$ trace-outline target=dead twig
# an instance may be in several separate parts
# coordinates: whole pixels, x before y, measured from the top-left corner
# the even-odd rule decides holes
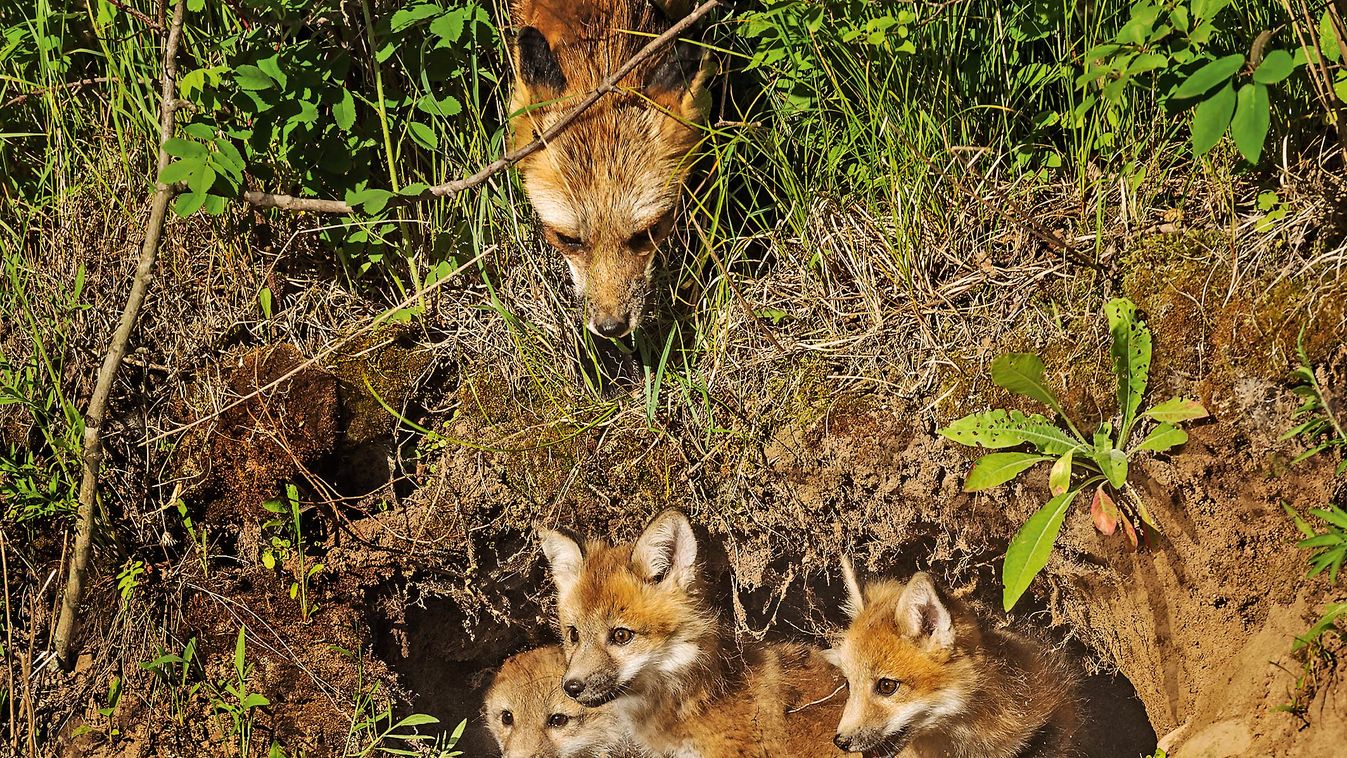
[[[171,194],[170,187],[159,185],[154,196],[138,264],[121,318],[98,374],[94,391],[86,413],[82,449],[82,476],[75,546],[58,622],[53,637],[54,653],[62,665],[69,668],[73,661],[71,654],[91,555],[99,469],[103,452],[102,429],[109,398],[150,283]],[[170,160],[163,145],[172,137],[174,129],[174,99],[177,73],[176,56],[184,19],[185,0],[176,0],[172,21],[164,46],[164,60],[161,80],[160,135],[157,171],[162,172]]]
[[[391,199],[389,204],[408,204],[432,199],[449,197],[482,184],[496,174],[543,148],[552,139],[571,126],[575,120],[604,96],[619,89],[618,84],[641,63],[672,42],[680,35],[721,4],[721,0],[709,0],[700,5],[662,34],[654,38],[630,59],[616,70],[557,122],[528,144],[495,160],[471,176],[431,187],[416,196],[399,196]],[[254,206],[299,212],[349,214],[355,211],[354,207],[342,200],[306,198],[256,191],[248,191],[243,194],[243,199]]]
[[[6,109],[21,104],[30,98],[41,96],[54,91],[71,89],[77,90],[90,85],[112,82],[116,78],[106,77],[93,77],[76,81],[62,83],[42,88],[18,95],[10,99],[0,106],[0,109]]]

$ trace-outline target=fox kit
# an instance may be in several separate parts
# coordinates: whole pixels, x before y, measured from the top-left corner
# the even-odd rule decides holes
[[[558,612],[568,664],[561,687],[582,704],[594,707],[611,703],[639,745],[654,755],[681,758],[726,758],[744,756],[841,756],[830,740],[841,706],[841,678],[814,649],[796,645],[765,645],[739,649],[707,601],[698,560],[698,545],[687,518],[677,511],[666,511],[653,520],[634,545],[611,546],[598,541],[584,542],[562,533],[544,529],[538,531],[558,592]]]
[[[657,250],[672,229],[688,168],[689,154],[699,139],[698,124],[706,119],[710,100],[707,84],[709,61],[700,47],[681,39],[643,62],[573,124],[519,164],[524,187],[540,217],[545,238],[568,262],[577,292],[586,299],[586,326],[600,336],[615,338],[627,335],[639,323]],[[654,37],[672,26],[664,11],[686,13],[686,2],[669,2],[661,9],[648,0],[513,0],[512,14],[517,33],[514,49],[515,77],[511,107],[512,145],[522,147],[560,120],[578,99],[590,93]]]
[[[500,747],[502,758],[597,758],[601,756],[636,757],[637,753],[630,747],[611,708],[586,708],[564,694],[560,685],[566,666],[564,654],[560,646],[549,646],[513,656],[502,665],[486,695],[484,710],[489,729]]]
[[[838,645],[824,654],[846,674],[850,693],[834,740],[840,749],[872,756],[895,756],[906,747],[909,755],[957,758],[1012,758],[1076,756],[1075,676],[1065,664],[1026,638],[1007,632],[983,629],[975,615],[958,602],[942,597],[928,573],[917,573],[905,584],[891,580],[871,582],[862,593],[849,563],[843,565],[849,598],[846,609],[853,621]]]

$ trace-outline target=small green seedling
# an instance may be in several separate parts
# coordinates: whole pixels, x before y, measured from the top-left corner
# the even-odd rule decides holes
[[[1313,508],[1308,513],[1324,522],[1326,528],[1323,532],[1317,531],[1290,506],[1282,504],[1286,511],[1304,537],[1296,544],[1299,548],[1312,551],[1309,561],[1311,565],[1306,577],[1311,578],[1327,570],[1330,583],[1335,583],[1339,571],[1347,555],[1347,511],[1331,503],[1324,508]]]
[[[1104,306],[1112,337],[1112,352],[1119,410],[1116,418],[1102,422],[1089,438],[1082,434],[1043,380],[1044,365],[1037,355],[1021,353],[1001,355],[991,366],[992,380],[1006,389],[1041,402],[1053,411],[1060,424],[1043,415],[1000,409],[971,414],[940,430],[940,434],[960,444],[996,449],[1031,447],[1033,451],[990,453],[977,461],[965,480],[964,491],[983,491],[1004,483],[1037,464],[1052,462],[1048,485],[1053,497],[1025,522],[1008,547],[1003,570],[1003,605],[1008,612],[1047,562],[1069,507],[1081,491],[1094,488],[1091,513],[1098,531],[1111,536],[1120,526],[1135,549],[1145,537],[1147,528],[1158,530],[1142,499],[1128,483],[1129,464],[1142,452],[1164,452],[1184,443],[1188,437],[1178,424],[1209,415],[1202,404],[1179,396],[1139,413],[1147,385],[1152,351],[1152,335],[1131,301],[1117,298]],[[1139,424],[1145,422],[1150,430],[1135,444],[1129,445]]]
[[[292,483],[287,483],[285,489],[284,500],[274,498],[263,503],[264,508],[279,517],[263,523],[263,532],[272,532],[269,545],[262,550],[261,559],[267,569],[274,570],[294,555],[298,560],[296,578],[289,587],[290,598],[299,602],[302,618],[306,623],[320,607],[311,600],[309,591],[313,579],[325,566],[321,563],[309,563],[305,550],[302,528],[302,509],[297,487]]]
[[[217,695],[212,698],[211,707],[216,713],[227,715],[230,720],[230,733],[236,741],[239,756],[250,755],[255,720],[259,711],[270,706],[270,702],[263,694],[247,691],[253,669],[246,662],[246,628],[240,628],[234,653],[234,681],[221,681],[216,689]]]
[[[1303,345],[1303,329],[1296,347],[1301,363],[1291,374],[1296,383],[1290,390],[1301,399],[1301,404],[1293,414],[1293,419],[1301,422],[1281,436],[1282,441],[1298,437],[1307,442],[1310,447],[1294,459],[1292,463],[1298,463],[1323,452],[1330,452],[1335,449],[1347,449],[1347,435],[1324,388],[1324,384],[1319,371],[1313,368]],[[1335,475],[1347,474],[1347,457],[1343,458],[1335,470]]]

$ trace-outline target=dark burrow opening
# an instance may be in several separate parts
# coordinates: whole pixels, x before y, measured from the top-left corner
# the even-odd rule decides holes
[[[383,611],[375,612],[375,653],[391,667],[412,699],[407,710],[436,716],[447,729],[466,719],[468,724],[458,748],[469,756],[493,756],[499,754],[481,716],[483,699],[495,670],[511,655],[558,641],[550,599],[554,591],[542,565],[537,565],[525,576],[515,574],[498,586],[478,586],[483,596],[503,597],[509,613],[470,610],[451,597],[424,597],[402,608],[396,620]],[[844,625],[841,580],[821,570],[790,578],[791,558],[784,556],[766,569],[762,586],[750,591],[735,588],[727,563],[712,558],[707,572],[715,576],[715,601],[726,619],[738,619],[742,643],[792,641],[827,646],[829,632]],[[1081,723],[1089,745],[1104,746],[1099,758],[1132,758],[1153,754],[1158,739],[1132,683],[1120,672],[1083,675]],[[1083,674],[1097,656],[1062,628],[1035,635],[1060,646],[1065,655],[1079,662]],[[1003,616],[987,612],[992,606],[987,595],[1000,587],[991,582],[977,582],[978,588],[964,599],[973,603],[989,625]],[[1044,608],[1025,603],[1013,628],[1034,633],[1032,619],[1048,617]],[[940,566],[919,566],[901,559],[883,573],[903,578],[920,568],[940,574]],[[783,583],[790,584],[788,592],[780,591]],[[387,598],[376,607],[387,608]]]

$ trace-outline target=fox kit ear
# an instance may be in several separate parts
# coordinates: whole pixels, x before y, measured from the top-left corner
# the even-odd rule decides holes
[[[843,663],[844,657],[841,650],[834,648],[828,648],[821,651],[823,658],[832,666],[839,669],[843,668]]]
[[[843,577],[847,592],[847,598],[843,606],[844,610],[851,619],[855,620],[864,608],[864,597],[852,563],[846,555],[841,555],[841,566]]]
[[[633,549],[632,557],[633,561],[646,580],[652,583],[673,582],[675,586],[685,588],[690,585],[695,577],[695,567],[697,555],[696,539],[689,521],[680,511],[670,509],[661,513],[650,523],[638,539]]]
[[[564,91],[567,85],[567,80],[556,56],[543,34],[536,27],[526,26],[519,31],[517,40],[518,69],[520,78],[525,86],[531,90],[540,90],[555,95]]]
[[[951,615],[941,599],[931,577],[926,572],[919,572],[909,580],[897,604],[896,619],[901,631],[911,639],[938,648],[948,648],[953,645],[955,636]]]
[[[583,548],[577,539],[565,533],[545,528],[539,528],[537,532],[545,555],[551,567],[551,573],[560,595],[566,595],[574,585],[578,577],[584,558]]]

